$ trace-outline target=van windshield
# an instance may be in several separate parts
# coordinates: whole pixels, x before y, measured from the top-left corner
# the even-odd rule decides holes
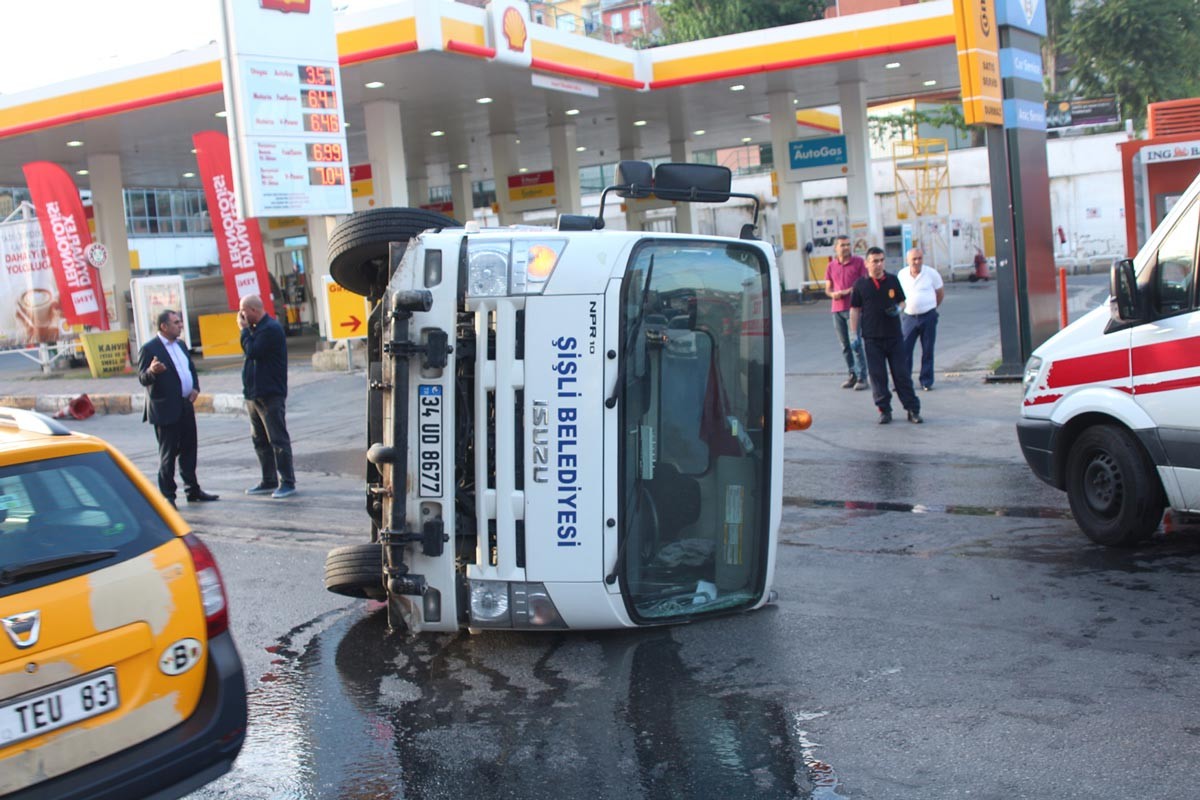
[[[767,559],[770,419],[769,362],[771,328],[768,265],[760,252],[749,246],[707,241],[650,240],[634,250],[622,290],[622,384],[620,389],[621,447],[621,561],[618,565],[628,608],[636,621],[649,623],[746,608],[761,596]]]

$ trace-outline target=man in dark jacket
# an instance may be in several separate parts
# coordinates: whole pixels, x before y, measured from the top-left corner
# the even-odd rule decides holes
[[[175,466],[177,461],[189,503],[219,500],[218,496],[204,492],[199,486],[196,474],[198,438],[193,404],[199,393],[198,377],[187,348],[178,338],[184,326],[180,314],[172,310],[165,310],[157,316],[157,334],[140,349],[138,380],[147,390],[143,420],[153,424],[159,447],[158,485],[162,493],[174,507],[176,497]]]
[[[252,427],[252,440],[261,468],[261,482],[245,491],[250,495],[268,494],[277,499],[289,497],[296,493],[291,444],[285,421],[287,386],[287,348],[285,334],[279,323],[266,313],[261,298],[255,294],[241,298],[238,319],[241,346],[245,356],[242,375],[244,396]]]
[[[910,364],[903,344],[900,309],[905,300],[905,295],[897,277],[884,271],[884,251],[876,246],[867,250],[866,263],[868,274],[855,283],[851,294],[849,328],[852,335],[860,331],[863,338],[868,373],[874,401],[880,413],[879,424],[886,424],[892,421],[891,396],[888,386],[889,369],[898,396],[907,413],[908,422],[921,423],[920,404],[913,389]]]

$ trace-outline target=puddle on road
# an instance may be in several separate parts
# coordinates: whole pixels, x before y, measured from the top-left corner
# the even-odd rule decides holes
[[[805,508],[825,508],[866,511],[882,511],[921,514],[935,513],[981,517],[986,516],[1049,519],[1073,519],[1068,509],[1044,507],[1000,506],[994,507],[959,505],[917,504],[885,501],[833,500],[788,496],[783,498],[783,505]]]
[[[440,635],[409,637],[387,633],[383,609],[365,605],[333,612],[294,630],[269,649],[275,657],[271,672],[251,682],[251,721],[246,745],[231,774],[197,793],[196,798],[284,799],[482,796],[497,798],[672,797],[840,798],[836,773],[813,755],[815,746],[784,700],[747,693],[686,666],[670,630],[607,633]]]

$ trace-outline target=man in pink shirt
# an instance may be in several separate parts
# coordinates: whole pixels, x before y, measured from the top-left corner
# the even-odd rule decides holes
[[[852,254],[849,237],[842,235],[835,238],[835,258],[828,263],[825,278],[825,292],[832,299],[831,308],[835,329],[849,373],[848,379],[841,385],[843,389],[867,390],[868,384],[862,338],[849,334],[848,325],[852,288],[857,280],[868,275],[863,258]]]

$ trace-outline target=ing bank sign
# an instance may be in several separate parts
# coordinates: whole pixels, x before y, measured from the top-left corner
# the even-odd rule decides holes
[[[520,0],[509,0],[505,2],[492,1],[487,7],[490,39],[489,45],[495,50],[495,60],[508,64],[528,68],[532,62],[529,32],[531,18],[529,4]]]

